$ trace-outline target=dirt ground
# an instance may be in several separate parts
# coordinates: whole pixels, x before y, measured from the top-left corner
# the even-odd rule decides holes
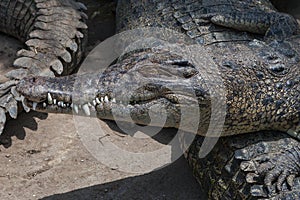
[[[170,165],[146,174],[140,174],[124,172],[115,167],[109,167],[96,160],[82,143],[78,134],[73,117],[68,115],[45,114],[31,111],[30,113],[21,113],[17,120],[9,120],[0,139],[1,144],[0,149],[0,195],[1,199],[16,199],[20,200],[35,199],[52,200],[57,199],[102,199],[106,200],[115,199],[153,199],[157,200],[172,199],[205,199],[186,162],[182,157]],[[106,38],[114,34],[113,4],[108,1],[84,0],[88,8],[89,22],[89,50]],[[23,46],[14,39],[0,34],[0,64],[1,72],[0,81],[5,80],[4,73],[9,70],[15,56],[15,52]],[[128,150],[137,151],[142,145],[151,148],[159,146],[156,141],[145,139],[136,144],[130,136],[121,136],[111,129],[113,123],[100,122],[102,127],[111,139]]]

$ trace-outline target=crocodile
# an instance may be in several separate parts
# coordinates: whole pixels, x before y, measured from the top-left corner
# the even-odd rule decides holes
[[[18,39],[25,44],[23,49],[17,51],[17,57],[13,63],[12,70],[5,74],[7,80],[0,83],[0,134],[2,133],[7,117],[17,118],[18,113],[23,109],[28,112],[30,109],[25,105],[24,100],[15,90],[16,86],[19,80],[29,75],[42,75],[50,77],[70,74],[75,72],[84,55],[87,38],[87,26],[84,21],[88,18],[83,11],[87,9],[84,4],[70,0],[0,0],[0,28],[1,32],[8,34]]]
[[[297,141],[276,131],[287,132],[296,136],[299,128],[300,107],[299,100],[299,47],[298,24],[291,16],[276,11],[269,1],[239,1],[235,0],[207,1],[164,1],[147,0],[138,2],[130,1],[118,1],[117,27],[119,31],[151,27],[165,28],[184,33],[190,40],[179,40],[169,46],[160,41],[156,43],[150,40],[154,46],[126,52],[106,69],[103,73],[95,74],[74,75],[63,77],[28,76],[21,80],[16,89],[24,96],[26,105],[35,110],[49,112],[79,114],[112,120],[127,120],[128,112],[135,123],[145,125],[160,125],[162,113],[159,108],[164,107],[166,111],[166,120],[163,126],[179,128],[192,133],[189,124],[198,123],[196,132],[201,136],[197,136],[186,155],[196,174],[200,183],[209,188],[210,197],[215,199],[250,198],[269,195],[281,198],[299,195],[299,184],[294,184],[295,188],[290,189],[295,177],[299,172],[299,149]],[[210,91],[210,87],[219,88],[218,75],[226,89],[225,102],[226,110],[224,124],[220,132],[208,136],[228,136],[222,138],[208,157],[200,160],[199,150],[201,143],[209,128],[210,119],[218,121],[218,117],[214,118],[211,113],[212,101],[221,97]],[[182,42],[185,46],[189,44],[199,44],[212,58],[213,66],[196,65],[192,58],[187,57],[176,51],[181,48]],[[187,126],[181,126],[181,115],[183,111],[193,113],[198,106],[201,120],[197,121],[198,116],[187,118]],[[154,113],[156,124],[152,122],[149,112],[155,106]],[[129,98],[130,86],[136,86],[137,90]],[[137,85],[141,79],[147,85]],[[273,131],[271,134],[261,132],[266,130]],[[233,165],[238,166],[236,171],[232,170]],[[259,186],[256,178],[261,178]],[[123,81],[120,86],[119,79]]]

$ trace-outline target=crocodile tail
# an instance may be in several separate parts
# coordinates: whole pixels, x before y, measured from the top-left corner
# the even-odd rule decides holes
[[[26,44],[26,47],[17,52],[17,58],[13,64],[14,69],[6,74],[10,81],[0,84],[0,134],[5,124],[5,113],[8,112],[12,118],[16,118],[18,113],[17,110],[17,101],[23,100],[17,93],[14,87],[19,80],[29,75],[57,76],[69,74],[75,71],[78,65],[82,59],[87,39],[87,26],[84,21],[88,18],[84,12],[86,8],[83,4],[72,0],[2,0],[0,3],[0,29],[1,31],[17,38]]]

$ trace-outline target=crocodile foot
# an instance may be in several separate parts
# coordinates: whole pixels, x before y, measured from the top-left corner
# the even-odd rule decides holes
[[[271,197],[277,199],[288,198],[293,196],[299,196],[300,194],[299,188],[295,188],[295,177],[300,174],[300,148],[295,140],[291,138],[286,138],[278,141],[264,142],[260,142],[236,151],[234,157],[243,161],[240,166],[242,171],[247,172],[246,181],[251,184],[255,184],[251,188],[251,195],[259,197]],[[297,182],[296,187],[299,187]]]

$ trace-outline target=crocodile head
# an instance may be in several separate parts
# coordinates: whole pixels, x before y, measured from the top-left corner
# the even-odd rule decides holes
[[[148,124],[161,126],[162,121],[166,121],[162,126],[169,127],[178,127],[181,120],[182,113],[192,114],[199,110],[199,101],[203,103],[203,109],[208,109],[209,92],[203,87],[199,86],[201,80],[198,75],[199,73],[195,66],[180,56],[176,55],[171,55],[167,52],[152,52],[148,49],[134,52],[124,55],[114,64],[110,66],[102,73],[91,73],[61,77],[43,77],[41,76],[27,77],[21,80],[16,89],[25,97],[25,104],[32,109],[43,112],[64,113],[84,115],[104,119],[129,121],[133,120],[136,123],[146,125]]]

